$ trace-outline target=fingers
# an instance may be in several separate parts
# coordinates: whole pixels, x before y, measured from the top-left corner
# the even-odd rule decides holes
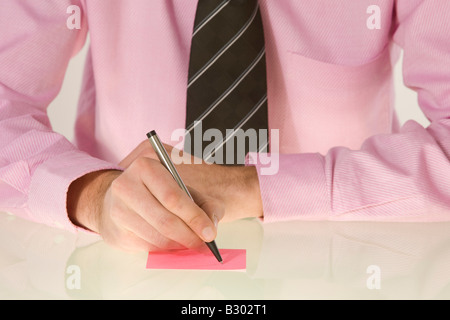
[[[225,211],[224,206],[217,200],[213,198],[205,196],[194,189],[194,188],[190,187],[189,190],[195,202],[208,216],[213,223],[216,229],[219,221],[224,217]]]
[[[204,242],[209,242],[215,239],[216,235],[216,229],[213,222],[201,207],[200,207],[181,189],[169,173],[160,163],[145,158],[141,161],[147,161],[143,165],[144,169],[141,175],[143,182],[150,192],[160,203],[167,211],[159,211],[149,217],[156,225],[159,230],[163,230],[168,233],[173,233],[174,229],[184,231],[187,237],[187,230],[193,231],[197,237],[200,237]],[[184,223],[188,228],[182,228],[180,223]],[[180,228],[172,228],[172,224],[174,225]],[[168,214],[169,212],[173,215]]]
[[[213,221],[222,219],[223,211],[220,205],[192,190],[193,198],[199,203],[197,204],[182,191],[170,174],[158,161],[147,158],[138,158],[111,184],[108,196],[104,198],[108,203],[107,209],[108,213],[103,233],[108,235],[108,242],[128,250],[170,250],[184,248],[199,248],[216,237],[216,227]]]
[[[116,206],[111,214],[112,218],[116,224],[121,226],[122,237],[131,238],[138,238],[141,240],[139,244],[140,247],[151,251],[172,250],[185,248],[182,245],[171,239],[164,236],[150,224],[146,221],[138,214],[133,210],[125,206],[122,201],[121,204]],[[120,244],[125,247],[133,247],[132,243],[128,243],[128,245]]]

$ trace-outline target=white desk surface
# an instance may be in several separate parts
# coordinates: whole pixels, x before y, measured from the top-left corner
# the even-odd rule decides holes
[[[246,272],[226,271],[163,270],[146,270],[146,254],[130,254],[111,248],[98,238],[84,233],[76,234],[27,221],[4,213],[0,213],[0,299],[232,299],[249,299],[253,300],[276,299],[450,299],[450,223],[324,222],[290,222],[263,224],[256,220],[243,220],[219,225],[219,235],[216,241],[220,248],[247,248],[247,268]],[[79,282],[71,282],[76,268]]]

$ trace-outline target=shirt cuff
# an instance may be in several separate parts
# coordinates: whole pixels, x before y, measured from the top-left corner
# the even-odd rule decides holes
[[[292,220],[298,219],[305,220],[322,220],[330,218],[331,214],[331,199],[324,169],[325,165],[323,157],[319,154],[273,154],[249,153],[246,158],[246,166],[255,165],[259,180],[264,216],[264,222],[270,222]]]
[[[68,217],[66,204],[67,198],[67,192],[71,183],[77,179],[88,173],[101,170],[112,169],[123,170],[117,166],[102,160],[94,158],[86,153],[79,151],[70,151],[51,158],[40,165],[35,171],[32,177],[30,185],[28,203],[29,209],[33,216],[33,220],[42,223],[55,227],[65,229],[73,232],[82,231],[91,232],[83,228],[74,225]]]

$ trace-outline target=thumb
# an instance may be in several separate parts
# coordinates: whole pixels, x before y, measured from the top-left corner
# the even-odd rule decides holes
[[[221,200],[208,196],[204,195],[200,193],[192,187],[188,187],[189,191],[191,194],[195,202],[208,216],[214,224],[217,229],[218,222],[224,217],[225,212],[225,208],[224,204]]]

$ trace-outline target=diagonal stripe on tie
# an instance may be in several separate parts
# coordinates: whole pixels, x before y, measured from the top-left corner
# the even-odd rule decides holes
[[[213,7],[214,9],[202,20],[199,23],[195,24],[193,34],[192,36],[195,36],[198,31],[200,31],[203,26],[204,26],[217,14],[231,1],[229,0],[224,0],[217,6]],[[200,15],[197,11],[197,19],[201,19],[201,13]],[[210,4],[214,5],[214,1],[210,1]]]
[[[247,151],[260,151],[268,148],[266,136],[255,144],[250,141],[237,139],[238,134],[232,132],[239,129],[247,132],[251,129],[258,133],[262,128],[267,134],[267,110],[266,77],[264,39],[261,17],[257,0],[199,0],[192,41],[188,80],[186,123],[187,132],[191,135],[191,146],[185,146],[185,151],[207,160],[214,156],[219,149],[227,155],[228,164],[243,164]],[[192,132],[199,128],[204,132],[209,129],[218,129],[222,134],[222,141],[194,141]],[[207,146],[213,152],[203,154]],[[225,163],[225,158],[221,161],[215,157],[217,163]],[[238,146],[239,142],[246,144],[242,149]],[[196,144],[201,144],[201,148],[195,148]],[[194,150],[199,150],[201,154],[195,154]],[[236,139],[236,144],[231,140]]]
[[[229,95],[246,77],[255,67],[259,63],[263,57],[265,52],[264,47],[256,58],[238,78],[233,82],[231,86],[226,89],[217,100],[216,100],[196,119],[197,123],[202,120],[210,113]],[[187,129],[189,133],[195,126],[193,122]]]
[[[219,60],[222,55],[243,35],[251,25],[258,11],[256,6],[252,14],[252,15],[237,33],[221,48],[206,64],[191,77],[189,79],[188,84],[188,88],[202,75],[207,71],[209,67]]]

